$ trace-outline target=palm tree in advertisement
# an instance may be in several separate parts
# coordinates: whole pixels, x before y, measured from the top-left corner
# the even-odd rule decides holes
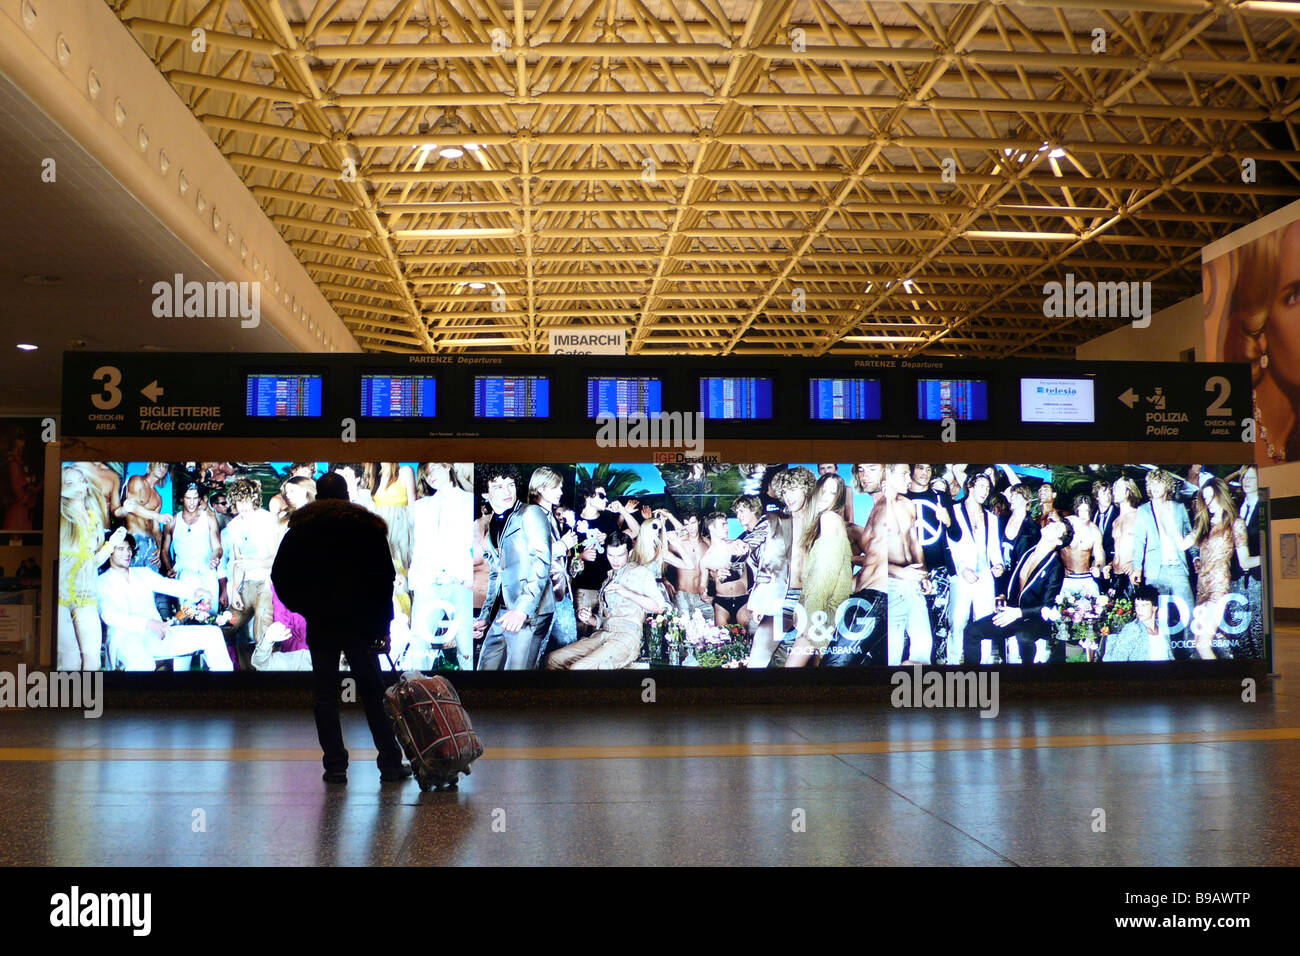
[[[602,463],[590,468],[582,464],[577,465],[576,475],[579,484],[589,480],[606,489],[610,500],[630,496],[646,495],[649,491],[640,485],[641,477],[635,470],[618,468],[608,463]]]

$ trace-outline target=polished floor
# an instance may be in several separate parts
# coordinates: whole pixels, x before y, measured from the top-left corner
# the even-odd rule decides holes
[[[282,711],[246,712],[110,711],[97,721],[62,712],[0,712],[0,864],[125,865],[649,864],[1124,865],[1183,866],[1300,864],[1300,688],[1287,686],[1300,672],[1300,629],[1279,634],[1279,681],[1254,704],[1235,696],[1005,702],[997,719],[980,719],[974,711],[895,710],[886,705],[673,709],[657,704],[609,710],[483,711],[472,715],[489,751],[455,794],[421,793],[414,784],[380,784],[371,750],[356,749],[347,787],[323,785],[310,714]],[[349,742],[369,742],[360,712],[349,712],[344,726]]]

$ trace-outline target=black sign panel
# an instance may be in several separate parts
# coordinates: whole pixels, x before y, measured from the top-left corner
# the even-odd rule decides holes
[[[705,430],[716,438],[830,438],[851,439],[1156,441],[1241,443],[1252,411],[1249,367],[1240,364],[857,359],[831,355],[821,360],[742,358],[648,358],[600,356],[150,353],[71,353],[64,356],[63,431],[69,436],[194,436],[340,438],[512,437],[586,438],[595,435],[599,424],[586,415],[589,377],[652,375],[662,379],[662,411],[682,415],[700,413],[700,379],[715,376],[752,376],[772,379],[772,414],[763,420],[709,419]],[[474,379],[485,375],[506,377],[505,389],[515,387],[513,379],[542,376],[548,381],[547,416],[525,420],[475,416]],[[880,409],[876,419],[839,421],[809,413],[819,379],[878,379]],[[404,381],[392,386],[392,415],[378,415],[361,404],[365,376],[390,376]],[[431,376],[437,385],[418,401],[436,394],[436,414],[407,415],[406,388],[422,388]]]
[[[1126,364],[1110,371],[1109,390],[1100,399],[1107,404],[1107,413],[1117,431],[1135,440],[1160,441],[1212,441],[1241,442],[1253,413],[1249,378],[1240,374],[1242,366],[1174,363],[1167,366]]]

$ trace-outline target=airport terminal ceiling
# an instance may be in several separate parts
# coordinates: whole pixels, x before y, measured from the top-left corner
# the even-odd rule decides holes
[[[1295,118],[1300,3],[1113,0],[1100,9],[1072,2],[832,2],[828,0],[214,0],[121,0],[110,4],[241,176],[363,349],[378,351],[546,351],[549,328],[592,324],[629,329],[632,354],[855,354],[1073,357],[1075,345],[1128,321],[1128,316],[1045,316],[1043,285],[1053,280],[1149,283],[1152,312],[1200,292],[1200,248],[1300,196]]]

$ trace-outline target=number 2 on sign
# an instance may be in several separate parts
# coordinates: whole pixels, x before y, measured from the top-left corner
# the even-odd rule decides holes
[[[1207,379],[1205,391],[1210,392],[1217,391],[1217,397],[1207,408],[1206,412],[1207,416],[1223,417],[1232,415],[1232,409],[1224,407],[1231,394],[1231,385],[1228,379],[1222,376],[1214,376]]]

